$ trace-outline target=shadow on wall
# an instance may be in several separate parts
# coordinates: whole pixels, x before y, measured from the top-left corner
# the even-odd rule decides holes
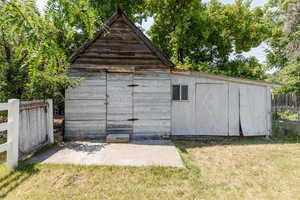
[[[25,164],[21,164],[19,167],[14,170],[12,170],[8,171],[8,173],[1,176],[0,177],[0,199],[2,199],[6,197],[10,192],[14,190],[21,184],[29,178],[29,177],[38,172],[38,170],[35,166],[35,164],[29,164],[31,165]]]

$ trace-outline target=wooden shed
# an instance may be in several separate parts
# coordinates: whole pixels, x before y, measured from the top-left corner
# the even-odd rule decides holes
[[[95,37],[73,53],[69,60],[71,63],[70,78],[84,78],[79,87],[71,88],[66,91],[65,108],[65,136],[70,139],[93,138],[103,138],[110,134],[128,134],[132,137],[158,137],[168,135],[200,135],[239,136],[242,131],[244,136],[261,135],[269,135],[271,131],[271,88],[274,84],[258,81],[254,81],[214,75],[200,72],[176,71],[174,66],[150,41],[119,9],[106,23],[108,31],[102,30],[96,33]]]

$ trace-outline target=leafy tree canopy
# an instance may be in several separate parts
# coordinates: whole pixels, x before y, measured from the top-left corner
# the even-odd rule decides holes
[[[250,1],[236,0],[235,4],[223,4],[216,0],[205,3],[198,0],[121,0],[111,0],[107,1],[97,0],[48,0],[47,6],[42,14],[38,12],[34,0],[3,0],[0,4],[0,73],[0,99],[5,100],[9,98],[34,99],[51,97],[62,101],[64,88],[77,85],[67,77],[68,64],[66,60],[73,50],[79,46],[87,39],[92,37],[99,28],[104,27],[103,21],[110,17],[119,4],[123,10],[133,21],[138,22],[150,16],[154,17],[155,21],[149,32],[152,41],[170,57],[178,67],[249,78],[260,79],[264,78],[265,67],[254,58],[243,58],[240,54],[257,46],[273,34],[276,27],[279,31],[274,19],[274,23],[269,23],[271,18],[265,17],[265,11],[261,8],[250,8]],[[239,56],[232,58],[232,53]]]
[[[172,0],[161,1],[157,0],[156,4],[152,4],[152,8],[155,21],[149,32],[152,41],[171,57],[176,64],[183,64],[187,59],[191,64],[200,66],[202,62],[208,62],[211,67],[216,67],[215,72],[246,77],[239,73],[239,66],[235,65],[236,69],[229,65],[231,63],[245,61],[249,67],[253,65],[253,59],[240,59],[242,57],[238,57],[236,61],[230,61],[230,55],[234,54],[239,54],[259,45],[271,35],[271,29],[264,17],[264,12],[262,8],[250,9],[250,1],[245,2],[238,0],[233,4],[223,4],[216,0],[212,0],[207,4],[197,0],[180,1]],[[249,69],[255,74],[260,64],[256,62],[255,68]],[[262,76],[254,76],[255,79]],[[258,71],[264,72],[262,68]]]
[[[267,17],[273,27],[274,33],[268,41],[269,47],[267,54],[267,68],[272,69],[278,70],[269,79],[274,80],[283,84],[283,87],[277,90],[277,92],[285,92],[296,93],[300,94],[300,26],[300,2],[296,0],[271,0],[267,6]]]
[[[66,61],[66,53],[57,39],[61,30],[56,28],[52,21],[48,20],[45,16],[41,16],[35,6],[35,1],[8,0],[1,2],[0,7],[0,60],[1,60],[0,69],[1,74],[0,77],[0,97],[1,101],[5,101],[9,98],[32,99],[49,98],[62,99],[62,90],[67,87],[76,84],[67,78],[66,73],[66,69],[68,65]]]

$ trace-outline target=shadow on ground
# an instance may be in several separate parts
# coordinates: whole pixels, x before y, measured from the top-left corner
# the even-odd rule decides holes
[[[13,170],[8,171],[7,174],[0,176],[0,199],[2,199],[6,197],[10,192],[14,190],[21,184],[34,174],[38,172],[38,170],[35,166],[35,164],[20,164],[19,167]]]

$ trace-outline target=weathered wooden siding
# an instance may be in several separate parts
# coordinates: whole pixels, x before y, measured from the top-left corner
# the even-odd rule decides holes
[[[66,89],[65,106],[65,136],[69,138],[90,138],[104,137],[106,133],[106,90],[106,74],[99,72],[88,72],[80,70],[76,70],[72,69],[70,72],[70,77],[77,79],[82,79],[79,87],[72,88]]]
[[[107,33],[102,34],[101,36],[82,53],[80,54],[73,64],[71,68],[91,68],[95,67],[98,69],[107,69],[111,70],[115,69],[122,68],[122,70],[129,70],[133,67],[141,68],[146,67],[162,67],[167,68],[161,61],[157,55],[147,47],[147,46],[135,32],[131,26],[125,22],[123,17],[120,17],[108,28]]]
[[[133,105],[134,113],[134,118],[139,120],[134,121],[134,136],[153,136],[166,135],[170,134],[171,128],[171,100],[170,79],[170,75],[169,70],[143,70],[141,71],[136,71],[134,78],[134,84],[137,85],[134,89],[133,92],[134,101]]]
[[[107,111],[106,109],[107,115],[107,133],[125,133],[132,134],[133,130],[133,121],[129,120],[133,118],[133,86],[129,86],[133,84],[133,73],[107,73]]]
[[[65,124],[66,128],[66,136],[75,138],[104,136],[110,133],[129,133],[135,136],[170,134],[171,121],[170,78],[170,68],[164,64],[169,62],[163,61],[161,55],[150,45],[142,34],[124,15],[118,15],[113,23],[109,25],[107,32],[102,34],[80,52],[72,62],[70,76],[76,78],[84,78],[80,86],[73,89],[68,89],[66,93],[65,110],[66,120]]]
[[[66,95],[65,107],[66,125],[66,137],[71,138],[94,138],[104,136],[111,133],[130,133],[134,137],[155,136],[168,135],[171,131],[171,102],[170,79],[170,74],[169,70],[138,70],[133,73],[111,73],[79,72],[74,69],[71,74],[73,78],[85,77],[80,86],[76,88],[67,90]]]

